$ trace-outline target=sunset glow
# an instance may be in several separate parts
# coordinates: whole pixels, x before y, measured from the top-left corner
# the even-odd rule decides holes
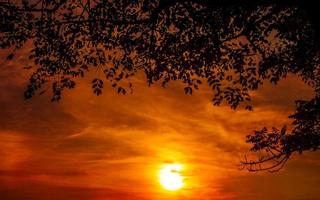
[[[180,164],[167,164],[163,166],[159,173],[159,180],[162,186],[167,190],[173,190],[171,191],[177,190],[183,187],[183,178],[181,174],[180,174],[182,167]]]
[[[87,75],[76,80],[77,85],[74,89],[65,91],[60,102],[51,102],[52,95],[49,91],[25,101],[23,95],[29,82],[30,74],[34,71],[25,71],[20,68],[30,65],[28,59],[32,42],[28,41],[25,48],[17,50],[12,60],[7,60],[9,51],[5,50],[0,51],[1,72],[0,79],[0,200],[161,200],[293,200],[313,200],[320,199],[320,150],[315,152],[293,153],[290,159],[283,169],[275,173],[251,173],[246,170],[239,170],[239,165],[244,158],[255,159],[249,150],[252,146],[246,142],[247,135],[264,127],[281,129],[285,124],[290,132],[293,126],[292,121],[288,116],[295,113],[295,99],[310,100],[314,94],[312,88],[303,82],[300,77],[289,74],[275,85],[266,81],[257,91],[252,92],[254,111],[246,111],[242,105],[235,110],[225,103],[215,107],[211,100],[214,95],[211,86],[207,85],[204,79],[200,89],[187,96],[184,91],[185,85],[178,81],[172,81],[165,89],[160,82],[149,87],[143,73],[138,73],[132,80],[134,87],[133,93],[119,94],[106,80],[103,87],[103,93],[97,96],[93,93],[91,85],[93,80],[99,76],[104,79],[104,69],[99,65],[89,71]],[[47,84],[42,90],[53,87]],[[171,48],[170,39],[167,46]],[[65,2],[59,0],[49,2]]]

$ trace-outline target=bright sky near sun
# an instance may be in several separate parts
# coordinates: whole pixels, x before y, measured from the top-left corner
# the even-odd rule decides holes
[[[184,183],[183,182],[183,178],[181,174],[182,166],[179,164],[164,164],[162,168],[159,173],[159,180],[161,184],[165,189],[170,190],[177,190],[182,188]]]

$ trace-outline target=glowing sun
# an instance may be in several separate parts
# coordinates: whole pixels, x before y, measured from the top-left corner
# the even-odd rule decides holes
[[[160,183],[165,189],[170,190],[177,190],[183,187],[183,178],[180,173],[182,166],[178,164],[165,164],[159,172],[159,179]]]

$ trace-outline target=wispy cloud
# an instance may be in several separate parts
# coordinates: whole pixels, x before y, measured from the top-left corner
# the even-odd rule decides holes
[[[148,88],[142,80],[136,81],[134,94],[122,96],[106,86],[102,96],[94,97],[90,87],[90,77],[79,81],[75,90],[65,93],[61,102],[51,103],[47,93],[27,101],[21,98],[28,76],[19,66],[25,61],[23,55],[17,59],[2,66],[0,85],[0,197],[6,199],[73,199],[168,199],[173,198],[160,188],[157,178],[159,168],[163,163],[178,162],[187,166],[183,173],[187,186],[175,198],[188,199],[261,199],[266,193],[269,199],[293,199],[294,195],[299,199],[302,194],[311,198],[319,196],[317,189],[320,185],[316,178],[320,174],[317,157],[312,154],[290,162],[286,170],[276,175],[253,175],[237,169],[239,157],[249,147],[244,143],[245,136],[253,130],[266,126],[279,126],[290,123],[287,116],[293,109],[295,99],[301,96],[307,98],[313,93],[295,77],[285,80],[276,88],[267,83],[255,96],[255,112],[240,110],[234,111],[225,106],[215,107],[210,104],[211,95],[210,90],[205,86],[192,96],[184,95],[182,85],[174,83],[164,90],[158,84]],[[286,177],[280,180],[291,180],[287,185],[280,181],[279,177]],[[290,189],[299,187],[303,188],[303,192]],[[303,165],[304,159],[313,161]],[[311,187],[304,187],[302,181]]]

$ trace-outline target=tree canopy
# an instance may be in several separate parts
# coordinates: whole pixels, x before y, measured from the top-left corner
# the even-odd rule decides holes
[[[319,22],[315,3],[303,3],[297,0],[287,1],[264,0],[251,3],[245,1],[227,0],[212,1],[208,0],[58,0],[29,0],[13,1],[9,0],[0,2],[0,48],[13,50],[6,59],[13,59],[15,51],[21,48],[30,40],[33,45],[28,58],[34,62],[32,66],[25,67],[34,71],[25,92],[25,98],[31,98],[34,94],[46,92],[45,86],[50,86],[52,94],[52,101],[59,101],[64,90],[74,88],[76,84],[75,79],[84,76],[91,69],[103,70],[104,78],[97,77],[92,80],[93,93],[100,95],[107,82],[119,93],[124,94],[133,88],[132,77],[140,72],[144,73],[148,84],[159,82],[165,87],[171,81],[180,81],[185,85],[184,92],[191,95],[205,81],[212,89],[212,101],[215,106],[225,103],[236,109],[242,102],[246,109],[252,110],[250,93],[260,87],[265,80],[275,84],[289,74],[295,74],[314,89],[315,95],[311,101],[298,100],[296,112],[292,116],[294,128],[290,133],[284,128],[280,131],[274,128],[270,133],[264,128],[247,137],[247,142],[254,144],[251,150],[260,154],[258,160],[243,160],[242,165],[251,171],[280,169],[292,153],[320,149],[320,115]]]

